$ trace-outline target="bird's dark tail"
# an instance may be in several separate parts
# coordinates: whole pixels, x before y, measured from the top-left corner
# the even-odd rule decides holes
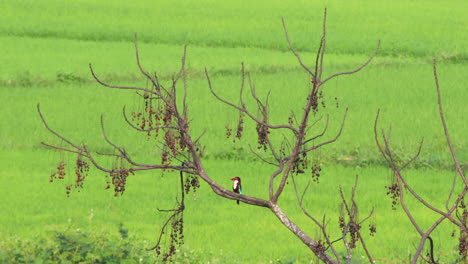
[[[239,200],[237,200],[237,205],[239,205]]]

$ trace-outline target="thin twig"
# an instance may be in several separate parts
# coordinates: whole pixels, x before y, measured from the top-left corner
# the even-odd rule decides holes
[[[380,47],[380,40],[379,40],[376,48],[372,54],[370,56],[366,62],[365,62],[360,66],[354,70],[346,72],[335,73],[324,80],[322,81],[322,85],[334,78],[342,75],[346,75],[353,74],[358,72],[368,65],[370,63],[377,53]]]
[[[334,142],[339,138],[343,130],[347,115],[348,109],[349,108],[346,108],[340,128],[336,136],[332,139],[327,141],[310,147],[305,149],[305,150],[299,152],[299,154],[301,154],[305,152],[309,152],[316,149]]]
[[[327,115],[326,122],[324,128],[321,133],[309,139],[305,140],[302,144],[304,145],[311,141],[313,141],[318,138],[322,137],[326,132],[328,128],[329,120],[329,115]]]
[[[440,89],[436,65],[437,63],[435,58],[433,61],[433,72],[435,80],[436,87],[438,100],[439,112],[447,143],[454,162],[455,166],[465,185],[468,187],[468,181],[466,177],[464,172],[461,167],[453,146],[447,126],[445,119],[445,115],[443,109]]]
[[[288,43],[289,47],[291,51],[297,59],[300,65],[314,78],[316,78],[315,77],[314,73],[310,70],[310,68],[305,65],[302,60],[300,54],[296,52],[289,37],[289,34],[286,25],[284,17],[282,17],[282,23],[286,39]]]
[[[279,165],[275,163],[269,161],[264,158],[259,154],[253,150],[250,144],[249,143],[249,148],[252,153],[262,161],[265,163],[266,163],[273,166],[279,167]]]

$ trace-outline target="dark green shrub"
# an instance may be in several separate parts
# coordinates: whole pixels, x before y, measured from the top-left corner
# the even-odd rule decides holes
[[[48,236],[36,236],[30,239],[11,238],[3,239],[0,243],[0,263],[102,263],[155,263],[156,259],[151,252],[146,252],[143,245],[138,243],[134,240],[128,237],[128,231],[120,224],[119,234],[115,235],[81,230],[76,228],[69,228],[63,231],[56,231],[48,234]]]

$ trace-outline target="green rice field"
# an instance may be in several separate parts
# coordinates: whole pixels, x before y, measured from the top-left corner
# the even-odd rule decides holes
[[[66,195],[65,186],[73,182],[71,177],[50,184],[49,177],[60,159],[71,165],[75,158],[43,147],[40,143],[62,144],[42,124],[36,109],[38,102],[50,126],[75,142],[85,143],[95,151],[111,151],[101,135],[100,114],[104,116],[108,136],[143,162],[159,162],[159,153],[145,136],[131,129],[122,117],[122,106],[132,109],[141,109],[141,101],[134,92],[110,89],[97,85],[89,71],[90,62],[100,78],[111,84],[147,86],[135,63],[134,34],[138,33],[141,62],[147,70],[157,73],[166,84],[179,69],[183,48],[187,43],[188,103],[192,134],[196,137],[206,130],[201,142],[206,148],[203,162],[209,176],[228,189],[233,176],[242,176],[245,194],[267,199],[269,175],[276,169],[256,159],[248,148],[257,144],[255,124],[246,121],[244,138],[234,144],[225,134],[225,126],[236,127],[238,113],[216,100],[209,91],[204,71],[209,70],[214,89],[224,98],[237,101],[241,82],[241,62],[250,73],[260,98],[265,98],[270,90],[271,123],[286,123],[291,112],[300,113],[306,102],[306,94],[310,86],[309,77],[288,49],[281,23],[283,16],[293,43],[308,65],[312,66],[321,36],[323,9],[328,9],[327,36],[324,75],[355,69],[371,55],[380,39],[381,48],[372,63],[357,74],[334,79],[324,86],[325,107],[316,115],[330,115],[329,133],[323,139],[331,139],[338,132],[344,110],[348,107],[348,115],[343,133],[338,141],[313,154],[323,165],[320,183],[312,185],[304,204],[320,220],[324,214],[328,217],[331,237],[339,237],[338,219],[340,210],[339,185],[349,194],[357,174],[359,179],[357,199],[362,217],[374,208],[377,233],[372,237],[364,231],[366,242],[377,263],[406,263],[418,245],[418,235],[400,208],[392,211],[391,200],[386,194],[391,174],[375,144],[373,126],[377,110],[381,111],[380,126],[386,129],[391,125],[393,149],[399,158],[407,159],[416,153],[420,139],[425,138],[421,156],[406,172],[410,184],[430,201],[442,208],[451,187],[453,167],[438,114],[436,90],[432,70],[432,59],[436,58],[447,123],[456,152],[464,168],[468,166],[468,91],[468,4],[465,0],[325,1],[244,1],[171,1],[161,0],[123,1],[0,0],[0,97],[3,101],[0,112],[0,255],[5,254],[7,246],[17,240],[32,241],[51,236],[58,230],[79,230],[114,236],[121,223],[138,246],[152,246],[167,216],[157,210],[171,208],[178,193],[178,173],[143,172],[130,176],[123,196],[115,198],[112,190],[105,190],[105,176],[93,168],[83,190]],[[216,196],[203,182],[198,192],[189,195],[185,214],[185,242],[177,259],[177,263],[318,263],[316,257],[266,209],[236,203]],[[444,222],[433,234],[435,255],[443,263],[457,263],[458,233],[453,237],[454,226]],[[292,184],[289,184],[279,202],[285,212],[314,239],[320,239],[320,232],[298,207]],[[438,217],[410,198],[408,204],[423,227],[427,228]],[[367,263],[363,250],[358,247],[354,252],[355,263]],[[143,251],[142,260],[151,255],[149,263],[160,262],[151,251]],[[271,133],[273,141],[279,144],[284,135]],[[336,246],[340,254],[346,255],[345,246]],[[298,181],[304,187],[308,179],[304,178]],[[254,101],[248,101],[248,106],[254,109]]]

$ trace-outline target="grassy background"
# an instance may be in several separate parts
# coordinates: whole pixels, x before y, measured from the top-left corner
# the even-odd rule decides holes
[[[0,7],[0,95],[4,103],[0,111],[0,180],[0,237],[29,237],[69,225],[69,221],[80,228],[114,231],[121,222],[140,240],[153,241],[165,217],[155,209],[170,207],[178,189],[160,189],[164,183],[176,180],[171,174],[143,173],[130,177],[125,195],[118,198],[103,190],[105,183],[101,173],[92,170],[84,191],[65,197],[65,185],[73,179],[65,179],[63,183],[49,184],[48,176],[60,157],[59,153],[41,148],[39,141],[58,142],[45,131],[36,113],[36,104],[40,102],[44,113],[53,128],[78,142],[85,142],[98,151],[109,149],[100,135],[99,114],[104,113],[109,136],[120,145],[127,145],[132,153],[150,161],[158,160],[151,145],[145,146],[146,138],[126,127],[120,113],[122,105],[137,109],[139,101],[132,93],[105,89],[92,82],[88,67],[91,61],[100,77],[107,81],[125,85],[146,85],[134,64],[133,33],[139,32],[141,58],[145,68],[158,72],[166,82],[178,68],[184,44],[188,44],[189,102],[193,133],[197,135],[207,128],[205,165],[212,178],[229,187],[231,175],[242,175],[247,194],[267,197],[265,177],[273,170],[248,155],[248,144],[255,144],[254,124],[246,123],[246,137],[235,145],[225,138],[224,125],[235,126],[238,115],[210,96],[203,73],[205,66],[210,71],[214,88],[224,97],[235,100],[240,86],[240,63],[245,62],[261,97],[271,90],[272,120],[277,123],[286,121],[290,111],[300,112],[304,93],[308,87],[308,78],[288,51],[279,18],[285,17],[292,40],[307,62],[312,62],[320,35],[323,7],[328,6],[328,39],[325,74],[352,69],[363,62],[381,39],[382,47],[377,58],[361,73],[332,80],[325,88],[326,112],[331,116],[329,139],[333,137],[345,107],[349,107],[349,114],[343,135],[338,142],[323,149],[314,157],[323,160],[325,166],[320,185],[314,186],[306,203],[319,216],[325,214],[331,219],[330,228],[337,228],[338,206],[338,181],[349,191],[356,174],[360,175],[359,200],[363,214],[375,206],[378,233],[367,241],[378,259],[401,263],[414,248],[417,238],[400,210],[392,211],[385,187],[390,177],[374,145],[372,128],[377,108],[381,109],[383,128],[392,124],[392,140],[399,155],[405,158],[415,151],[421,137],[426,138],[419,168],[408,171],[409,178],[430,199],[437,200],[442,192],[447,194],[452,173],[444,170],[450,163],[437,113],[436,97],[431,65],[432,56],[439,59],[439,74],[449,127],[461,161],[468,160],[465,118],[468,110],[466,106],[467,38],[468,20],[465,15],[468,5],[465,1],[318,1],[297,1],[286,4],[282,1],[140,1],[136,4],[125,1],[3,1]],[[204,261],[224,263],[268,263],[275,260],[309,262],[312,256],[269,212],[218,198],[203,183],[186,212],[186,252],[197,251]],[[319,234],[295,206],[292,190],[288,188],[281,202],[293,219],[314,237],[319,238]],[[448,224],[435,234],[437,255],[446,258],[456,252],[456,238],[450,238],[451,228]],[[434,216],[410,201],[420,221],[429,224]],[[403,242],[395,233],[410,234]],[[334,97],[338,97],[340,108],[334,107]],[[68,163],[73,163],[73,157],[65,156]],[[273,135],[275,140],[281,139],[282,134]]]

